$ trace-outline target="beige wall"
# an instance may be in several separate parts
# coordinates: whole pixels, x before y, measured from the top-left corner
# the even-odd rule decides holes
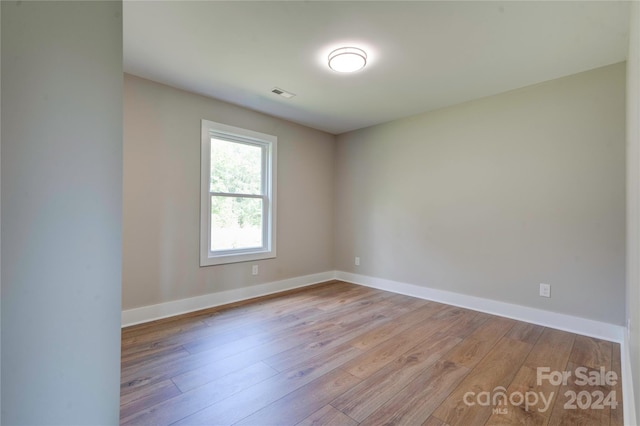
[[[630,41],[627,68],[627,210],[627,278],[626,307],[628,326],[628,341],[637,413],[637,419],[640,419],[640,118],[640,3],[634,1],[631,6]]]
[[[336,146],[336,191],[335,266],[339,270],[452,291],[617,324],[624,324],[625,227],[625,64],[618,64],[507,93],[341,135]],[[551,283],[551,299],[538,297],[538,283]],[[361,267],[354,266],[354,256],[361,257]]]
[[[625,64],[619,64],[358,131],[336,137],[255,112],[125,74],[123,309],[129,309],[335,269],[473,295],[618,324],[624,324],[625,213]],[[260,261],[260,276],[251,276],[251,263],[199,268],[198,264],[199,128],[201,117],[279,136],[278,259]],[[538,285],[541,281],[552,285],[551,299],[538,297]],[[353,257],[361,256],[361,267],[353,266]]]
[[[317,273],[333,270],[333,192],[334,136],[226,103],[179,90],[125,74],[124,99],[124,198],[123,239],[123,308],[128,309]],[[278,136],[278,220],[277,259],[220,266],[199,267],[200,122],[202,118]],[[260,275],[252,276],[250,267],[254,264],[260,265]]]

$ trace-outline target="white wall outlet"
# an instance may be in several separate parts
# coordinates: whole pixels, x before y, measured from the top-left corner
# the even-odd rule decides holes
[[[252,275],[258,275],[259,271],[259,265],[253,265],[252,268]]]
[[[360,266],[360,257],[355,257],[355,261],[354,262],[356,266]]]
[[[549,298],[550,296],[550,285],[548,284],[540,283],[539,288],[539,294],[541,297],[545,297]]]

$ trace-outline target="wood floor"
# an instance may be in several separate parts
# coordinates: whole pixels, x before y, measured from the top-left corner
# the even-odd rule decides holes
[[[344,283],[335,282],[223,309],[206,311],[124,329],[122,333],[121,425],[388,425],[484,425],[507,424],[558,425],[623,425],[619,344],[604,341],[474,311]],[[545,378],[538,384],[537,367],[547,367],[549,372],[571,372],[565,383]],[[602,383],[610,370],[617,375],[616,385]],[[586,385],[583,375],[592,380]]]

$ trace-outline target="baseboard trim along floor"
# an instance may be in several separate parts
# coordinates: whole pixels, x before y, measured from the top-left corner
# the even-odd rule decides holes
[[[122,311],[122,327],[126,327],[147,322],[220,306],[240,301],[268,295],[320,283],[334,280],[336,273],[331,271],[321,273],[292,278],[279,281],[214,293],[131,309]]]
[[[215,293],[126,310],[122,311],[122,327],[129,326],[242,301],[330,281],[337,280],[400,294],[465,308],[583,335],[620,343],[621,347],[622,370],[625,424],[635,424],[635,404],[631,380],[628,347],[625,337],[626,329],[622,326],[524,306],[416,285],[341,271],[329,271],[272,282],[249,287]]]
[[[338,280],[405,295],[438,302],[523,321],[574,333],[624,344],[625,328],[622,326],[519,305],[406,283],[340,271],[325,272],[298,277],[231,290],[214,293],[126,310],[122,311],[122,327],[134,325],[214,307],[334,280]]]
[[[624,327],[622,326],[534,308],[442,290],[406,283],[345,272],[337,271],[335,275],[335,279],[382,290],[456,306],[527,322],[587,336],[622,343],[624,338]]]

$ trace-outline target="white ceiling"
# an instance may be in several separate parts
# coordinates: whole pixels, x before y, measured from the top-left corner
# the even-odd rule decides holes
[[[124,1],[124,67],[126,72],[183,89],[216,98],[336,134],[498,93],[625,60],[627,52],[629,3],[616,1],[531,2],[447,1],[374,1],[285,1],[281,2],[207,1]],[[333,72],[326,66],[326,57],[333,48],[352,45],[364,48],[370,56],[365,70],[347,75]],[[275,86],[298,95],[289,101],[270,92]]]

